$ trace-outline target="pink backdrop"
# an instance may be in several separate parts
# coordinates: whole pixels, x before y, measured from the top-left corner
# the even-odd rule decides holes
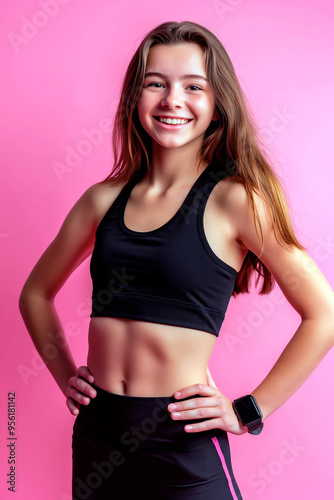
[[[333,176],[333,52],[334,38],[332,1],[262,0],[234,1],[169,0],[168,4],[150,0],[113,2],[106,0],[8,0],[1,3],[1,52],[6,71],[2,77],[3,157],[1,199],[4,216],[0,230],[2,273],[2,299],[0,445],[0,498],[15,498],[8,490],[7,392],[16,392],[16,500],[70,500],[71,452],[70,446],[73,418],[66,409],[64,398],[40,361],[19,315],[17,301],[22,284],[39,256],[53,238],[69,209],[87,187],[105,177],[111,166],[109,130],[119,93],[121,79],[129,60],[143,35],[160,22],[190,20],[206,25],[221,39],[231,57],[288,194],[293,218],[301,241],[332,285],[334,281]],[[333,399],[334,355],[331,351],[298,393],[269,419],[261,436],[230,437],[235,472],[245,500],[331,500],[334,496],[333,456],[334,452]],[[299,318],[277,288],[272,295],[262,298],[253,294],[232,300],[226,320],[210,364],[216,383],[230,399],[249,392],[262,380],[297,327]],[[88,259],[73,275],[57,298],[57,305],[78,365],[86,361],[90,289]]]

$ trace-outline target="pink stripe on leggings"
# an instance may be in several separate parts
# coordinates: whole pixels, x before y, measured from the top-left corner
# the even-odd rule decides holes
[[[229,489],[230,489],[233,500],[238,500],[238,498],[234,489],[231,477],[226,463],[225,458],[221,449],[217,438],[213,436],[212,441],[217,451],[219,457],[221,461],[224,472],[228,481]]]

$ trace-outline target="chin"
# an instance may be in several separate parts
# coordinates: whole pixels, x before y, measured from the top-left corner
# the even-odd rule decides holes
[[[174,143],[169,142],[159,141],[153,139],[156,144],[163,148],[168,149],[177,149],[187,145],[189,143],[180,143],[172,142]]]

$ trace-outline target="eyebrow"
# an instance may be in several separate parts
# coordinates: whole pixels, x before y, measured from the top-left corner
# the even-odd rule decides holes
[[[204,76],[193,74],[186,74],[188,75],[183,75],[182,74],[181,79],[185,79],[194,78],[203,80],[207,82],[208,80]],[[166,78],[167,76],[167,75],[157,72],[149,72],[145,74],[145,78],[151,76],[155,76],[163,78]]]

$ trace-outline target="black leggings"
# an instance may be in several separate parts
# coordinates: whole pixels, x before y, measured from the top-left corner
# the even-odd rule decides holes
[[[166,405],[176,401],[174,397],[131,397],[109,393],[95,386],[98,395],[86,406],[81,406],[74,425],[72,446],[73,450],[73,500],[242,500],[231,466],[229,446],[226,432],[218,429],[192,434],[184,432],[184,426],[191,421],[172,421]]]

